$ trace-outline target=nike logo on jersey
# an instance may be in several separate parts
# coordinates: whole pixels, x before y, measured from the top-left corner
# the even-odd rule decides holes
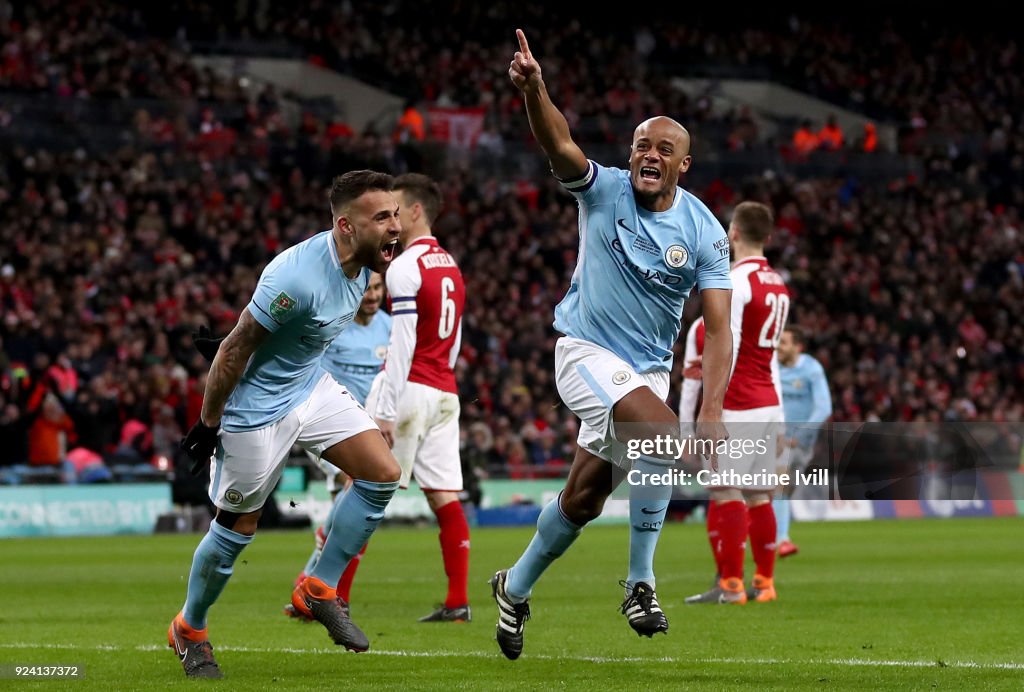
[[[631,234],[635,234],[637,232],[625,225],[624,220],[620,218],[621,219],[617,219],[617,224],[622,228]]]
[[[659,509],[651,510],[645,507],[641,508],[642,513],[650,515],[659,514],[663,512],[663,509]]]
[[[317,328],[322,329],[328,326],[338,323],[344,325],[353,320],[356,312],[353,312],[333,320],[323,321],[317,321]]]

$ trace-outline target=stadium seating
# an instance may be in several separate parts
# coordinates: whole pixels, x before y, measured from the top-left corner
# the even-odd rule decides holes
[[[197,415],[205,366],[187,336],[202,323],[222,334],[231,327],[267,260],[325,225],[324,186],[333,174],[361,166],[400,171],[419,164],[441,179],[447,202],[436,231],[463,266],[468,296],[459,370],[466,454],[479,473],[531,477],[562,474],[573,453],[576,422],[559,403],[553,385],[551,316],[576,262],[576,208],[544,171],[542,156],[526,135],[521,105],[501,76],[511,43],[510,28],[481,12],[389,15],[388,5],[355,14],[317,2],[311,15],[269,2],[270,17],[239,17],[213,29],[199,11],[176,17],[186,30],[164,24],[159,6],[137,13],[115,2],[53,7],[44,17],[14,13],[0,32],[5,61],[0,68],[0,413],[0,466],[26,462],[26,435],[43,395],[52,391],[74,421],[79,444],[109,458],[128,420],[140,420],[150,436],[144,455],[174,456],[176,440]],[[897,27],[830,26],[826,21],[777,19],[723,34],[711,23],[661,28],[625,41],[616,28],[564,25],[538,41],[546,56],[552,91],[574,121],[589,155],[619,165],[632,125],[647,113],[669,111],[694,131],[698,155],[686,182],[723,220],[740,199],[761,199],[775,207],[779,228],[769,251],[793,288],[793,320],[809,330],[812,352],[831,374],[837,420],[1021,420],[1024,269],[1021,250],[1022,151],[1020,58],[995,40],[911,39]],[[249,52],[273,34],[275,50],[332,66],[424,104],[483,107],[491,139],[469,160],[446,159],[448,149],[434,139],[397,148],[385,132],[346,133],[342,114],[272,89],[244,90],[238,81],[192,67],[187,57],[216,39],[221,46]],[[788,120],[774,139],[749,130],[742,104],[726,109],[657,86],[668,74],[711,74],[711,61],[722,74],[771,77],[898,127],[897,150],[866,154],[848,132],[849,148],[796,161],[785,156]],[[427,51],[428,42],[451,35],[474,35],[444,51]],[[849,51],[869,32],[889,51]],[[335,40],[366,35],[387,21],[386,41]],[[953,79],[941,78],[950,55],[964,56]],[[137,467],[112,466],[113,479],[139,478]],[[602,50],[612,57],[597,70],[589,57]],[[3,476],[21,481],[48,475],[34,471]],[[468,434],[473,425],[483,425],[489,435]],[[965,36],[986,35],[966,25]],[[533,5],[524,18],[540,20]]]

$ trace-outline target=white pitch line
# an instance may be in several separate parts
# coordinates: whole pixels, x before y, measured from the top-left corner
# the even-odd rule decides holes
[[[805,664],[858,667],[955,668],[978,669],[1024,670],[1024,663],[957,661],[879,660],[847,658],[833,659],[810,659],[744,658],[713,657],[695,658],[669,657],[617,657],[534,655],[528,654],[526,660],[575,661],[602,664],[643,663],[769,665]],[[0,649],[34,649],[72,651],[78,650],[115,651],[137,651],[141,652],[162,651],[167,647],[151,644],[128,647],[112,645],[81,646],[69,644],[37,644],[20,642],[16,643],[0,643]],[[409,651],[371,650],[358,655],[421,658],[490,658],[501,660],[499,654],[479,651]],[[345,654],[349,653],[340,647],[324,648],[283,648],[232,646],[218,646],[216,650],[242,653],[327,654]]]

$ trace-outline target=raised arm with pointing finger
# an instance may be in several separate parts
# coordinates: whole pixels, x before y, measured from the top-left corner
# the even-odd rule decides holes
[[[516,29],[520,50],[516,52],[509,68],[509,75],[515,86],[523,92],[531,130],[548,157],[554,175],[563,180],[584,174],[587,169],[587,157],[572,139],[567,121],[551,100],[542,77],[541,66],[531,53],[524,31]]]

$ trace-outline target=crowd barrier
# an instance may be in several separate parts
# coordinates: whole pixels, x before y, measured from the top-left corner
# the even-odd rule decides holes
[[[95,485],[25,485],[0,488],[0,537],[76,536],[91,535],[141,534],[153,533],[158,517],[172,510],[170,483],[126,483]]]
[[[171,489],[167,483],[90,485],[26,485],[0,488],[0,538],[15,537],[105,535],[153,533],[159,516],[172,512]],[[819,499],[799,498],[791,500],[796,521],[813,521],[969,517],[1024,516],[1024,472],[995,470],[980,472],[974,496],[961,498],[929,496],[913,499]],[[563,479],[513,480],[482,480],[482,503],[470,516],[476,526],[526,526],[534,524],[542,507],[556,497],[564,484]],[[326,519],[331,499],[322,480],[303,484],[286,484],[274,496],[284,515],[306,515],[316,524]],[[410,489],[397,493],[386,511],[386,518],[393,521],[431,520],[432,516],[424,496],[413,484]],[[704,514],[701,502],[707,495],[689,490],[676,495],[673,516],[701,522]],[[622,488],[608,500],[604,512],[594,524],[628,524],[628,500]]]
[[[899,500],[829,499],[825,494],[819,499],[800,498],[792,500],[794,518],[799,521],[863,520],[882,519],[1008,516],[1024,516],[1024,474],[1014,471],[991,470],[979,473],[974,497],[955,499],[934,496]],[[541,508],[557,496],[564,485],[563,479],[523,480],[494,479],[481,481],[483,500],[475,513],[475,524],[481,526],[521,526],[534,524]],[[311,482],[305,491],[278,492],[278,502],[285,513],[306,513],[315,523],[322,522],[330,508],[330,499],[323,482]],[[386,519],[414,521],[433,517],[424,496],[412,482],[410,489],[396,494],[386,512]],[[621,488],[609,498],[604,511],[594,524],[626,524],[630,520],[625,490]],[[673,497],[682,506],[676,516],[685,514],[688,520],[701,521],[704,515],[703,508],[693,504],[707,498],[703,491],[686,491]]]

